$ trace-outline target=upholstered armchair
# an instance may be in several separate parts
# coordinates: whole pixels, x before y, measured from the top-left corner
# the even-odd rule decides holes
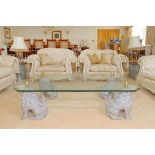
[[[54,48],[43,48],[45,49],[41,49],[36,53],[38,54],[31,55],[27,58],[27,62],[31,64],[30,73],[30,77],[41,75],[43,73],[49,75],[57,75],[61,78],[68,78],[68,76],[71,76],[73,72],[72,67],[73,62],[76,66],[77,60],[77,59],[75,55],[74,56],[74,52],[68,49]]]
[[[124,55],[120,54],[119,55],[116,51],[108,49],[106,50],[99,50],[87,49],[83,51],[82,51],[79,57],[78,58],[78,65],[81,66],[82,66],[82,71],[84,78],[89,78],[102,79],[106,80],[111,76],[117,77],[118,78],[123,76],[124,75],[123,64],[127,66],[128,66],[129,62],[128,61],[128,57]],[[103,54],[111,56],[111,63],[107,63],[103,64],[100,63],[96,64],[92,64],[89,57],[91,56],[89,55],[94,55],[95,53],[98,58],[100,62],[102,55]]]
[[[14,83],[15,83],[16,79],[16,73],[19,73],[19,61],[16,57],[10,56],[1,55],[0,58],[0,91],[5,88]]]
[[[137,81],[139,84],[141,86],[147,89],[153,93],[154,95],[155,93],[155,55],[150,55],[148,56],[143,56],[138,59],[138,64],[140,65],[140,69],[137,76]]]

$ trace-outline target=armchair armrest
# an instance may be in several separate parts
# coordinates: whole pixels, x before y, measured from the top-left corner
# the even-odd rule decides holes
[[[71,55],[67,57],[66,57],[65,61],[64,65],[65,64],[67,74],[72,74],[72,73],[74,69],[74,68],[72,67],[74,63],[76,68],[77,66],[77,59],[75,55]]]
[[[143,72],[149,72],[147,71],[151,72],[154,72],[155,70],[155,55],[151,55],[147,56],[143,56],[138,59],[138,63],[140,66],[140,67],[137,77],[138,77],[143,73],[141,72],[145,73]]]
[[[4,55],[1,55],[0,58],[0,66],[6,67],[10,67],[14,69],[15,73],[19,73],[19,61],[16,57]]]
[[[144,64],[145,60],[143,57],[141,57],[138,59],[138,63],[140,67],[138,74],[139,76],[142,72],[143,69],[144,71],[145,66],[145,62]]]
[[[89,73],[89,70],[91,63],[88,57],[89,56],[84,55],[80,55],[78,58],[79,63],[82,63],[83,65],[83,74],[85,75]]]
[[[32,76],[37,73],[37,69],[40,65],[40,59],[38,55],[36,54],[34,54],[27,57],[27,63],[30,63],[31,65],[30,72],[31,77]]]
[[[129,66],[129,61],[128,57],[122,54],[118,54],[118,55],[115,61],[115,65],[117,65],[120,76],[123,76],[124,75],[124,71],[123,66],[124,64],[124,67],[128,68]]]

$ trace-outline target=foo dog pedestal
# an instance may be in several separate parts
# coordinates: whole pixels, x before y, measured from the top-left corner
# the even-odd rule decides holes
[[[58,94],[54,92],[53,93],[49,92],[45,93],[41,93],[39,94],[31,92],[32,93],[27,92],[25,93],[21,93],[22,105],[22,113],[23,117],[21,118],[25,119],[29,118],[35,120],[41,119],[45,117],[47,115],[48,111],[46,99],[45,97],[50,98],[50,99],[55,97]]]
[[[106,109],[107,115],[108,116],[112,119],[118,120],[123,118],[130,119],[131,119],[131,115],[130,115],[132,104],[132,93],[130,92],[118,92],[120,93],[115,92],[109,93],[103,93],[105,92],[101,93],[101,96],[105,98],[106,99],[107,99]]]
[[[21,93],[22,101],[22,109],[23,119],[28,119],[26,118],[35,119],[40,119],[46,116],[47,114],[47,104],[45,99],[43,95],[41,94],[42,95],[38,95],[35,93]]]

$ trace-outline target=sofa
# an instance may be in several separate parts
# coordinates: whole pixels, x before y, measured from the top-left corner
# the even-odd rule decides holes
[[[98,79],[106,80],[109,79],[112,75],[114,78],[118,78],[123,76],[124,74],[123,65],[127,67],[129,64],[128,57],[124,55],[120,54],[117,53],[117,51],[108,49],[106,50],[101,50],[87,49],[83,51],[82,51],[79,57],[78,58],[78,64],[81,68],[84,78],[95,79],[93,78]],[[92,63],[90,57],[94,56],[96,55],[99,62],[96,63]],[[103,62],[101,64],[100,61],[102,61]],[[104,60],[105,58],[105,62]],[[102,57],[102,60],[101,59]]]
[[[140,65],[140,69],[137,76],[137,81],[139,85],[145,88],[150,91],[154,94],[155,94],[155,55],[151,55],[147,56],[143,56],[138,59],[138,64]]]
[[[19,73],[19,60],[15,57],[11,56],[1,55],[0,58],[0,91],[6,88],[10,85],[11,85],[16,82],[16,74]]]
[[[60,48],[46,48],[38,50],[37,54],[35,54],[28,56],[27,61],[27,63],[31,64],[29,73],[30,77],[40,76],[41,74],[52,75],[58,75],[58,77],[64,79],[64,78],[68,78],[68,76],[71,76],[73,72],[72,64],[77,64],[77,59],[72,50]]]

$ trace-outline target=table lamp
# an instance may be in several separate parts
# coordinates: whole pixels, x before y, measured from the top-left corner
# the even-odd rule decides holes
[[[142,44],[140,40],[140,36],[134,36],[130,38],[129,42],[128,49],[135,48],[143,47],[142,46]]]
[[[130,50],[129,55],[130,53],[130,52],[134,52],[136,56],[135,56],[134,60],[135,59],[136,62],[139,57],[140,53],[140,49],[142,46],[142,42],[140,40],[140,36],[134,36],[130,38],[128,48]],[[132,54],[133,57],[133,53],[130,54]],[[131,58],[130,55],[129,58]]]
[[[13,45],[11,46],[10,51],[12,51],[16,52],[16,55],[19,60],[21,60],[23,57],[23,52],[27,52],[28,50],[27,46],[26,45],[23,37],[14,37]]]

